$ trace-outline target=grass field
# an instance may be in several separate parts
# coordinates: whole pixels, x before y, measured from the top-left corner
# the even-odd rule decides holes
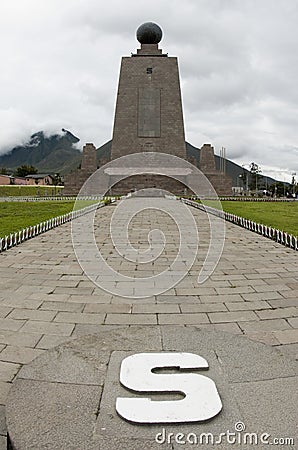
[[[11,185],[7,186],[0,186],[0,197],[19,196],[39,196],[43,197],[60,195],[59,193],[63,192],[63,186],[56,186],[58,187],[52,186],[24,186]]]
[[[288,202],[256,202],[234,201],[222,201],[222,207],[224,211],[252,220],[259,223],[285,231],[295,236],[298,236],[298,201]]]
[[[72,211],[74,203],[73,201],[53,201],[31,202],[0,202],[0,237],[2,238],[11,233],[19,231],[24,228],[35,225],[48,219],[62,215]]]

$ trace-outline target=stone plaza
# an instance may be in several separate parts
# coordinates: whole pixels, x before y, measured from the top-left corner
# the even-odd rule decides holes
[[[291,403],[297,381],[293,364],[298,350],[297,309],[298,285],[296,252],[231,224],[226,224],[226,236],[223,254],[211,277],[202,285],[198,285],[197,278],[208,242],[208,216],[200,210],[189,208],[199,228],[201,247],[194,265],[185,278],[170,290],[159,295],[143,298],[129,298],[112,295],[96,286],[84,275],[72,248],[70,223],[60,227],[1,254],[0,354],[1,448],[6,446],[4,414],[9,389],[19,373],[22,384],[34,380],[42,380],[48,369],[40,376],[34,376],[34,365],[30,371],[30,361],[40,356],[48,361],[46,367],[55,361],[47,356],[47,350],[64,343],[95,333],[99,342],[96,353],[100,357],[107,347],[116,354],[122,351],[156,351],[165,348],[180,349],[206,354],[200,341],[209,342],[205,349],[210,363],[210,372],[216,380],[225,366],[225,361],[220,349],[226,349],[231,366],[236,368],[231,383],[244,364],[245,372],[238,375],[246,387],[247,412],[241,412],[240,396],[235,395],[237,385],[231,384],[232,399],[224,401],[225,413],[218,416],[219,423],[176,425],[177,430],[207,431],[220,432],[242,419],[249,429],[256,432],[256,422],[266,432],[277,436],[294,437],[293,422],[296,418],[296,410]],[[91,428],[86,426],[86,416],[80,428],[80,413],[75,418],[76,433],[71,439],[71,423],[55,420],[55,414],[62,415],[54,400],[44,401],[48,393],[44,391],[41,403],[37,392],[32,396],[27,388],[29,398],[10,403],[11,429],[21,433],[16,439],[18,449],[37,448],[38,437],[44,440],[41,448],[86,448],[83,443],[91,439]],[[163,255],[151,264],[132,268],[132,263],[125,261],[114,251],[110,238],[109,226],[116,204],[98,209],[95,222],[96,242],[113,268],[131,276],[151,276],[171,263],[176,245],[177,232],[175,224],[161,212],[144,211],[135,217],[129,230],[131,244],[136,247],[148,245],[147,236],[149,228],[162,229],[166,237],[173,237]],[[94,448],[161,448],[154,440],[154,435],[161,427],[131,425],[117,417],[114,403],[107,400],[100,418],[102,431],[102,444],[94,443]],[[63,382],[63,373],[73,372],[72,386],[81,385],[76,379],[80,372],[75,363],[67,362],[64,369],[52,368],[48,374],[58,371],[58,383]],[[106,360],[100,361],[95,365],[102,379],[94,384],[116,383],[107,374]],[[36,416],[32,423],[26,413],[29,403],[37,401],[42,422]],[[220,394],[225,398],[229,390],[226,384],[219,383]],[[59,396],[74,409],[75,404],[60,392]],[[218,357],[216,365],[212,363],[218,346]],[[161,342],[168,342],[168,347],[161,347],[160,336],[164,336]],[[115,422],[106,423],[108,417],[115,418]],[[88,366],[83,366],[88,381]],[[171,200],[160,199],[161,205]],[[94,386],[89,395],[95,396]],[[262,352],[267,354],[264,364]],[[135,202],[133,198],[123,202]],[[211,332],[209,341],[206,332]],[[70,439],[66,445],[63,439]],[[65,354],[62,349],[58,354]],[[53,432],[46,431],[52,427]]]

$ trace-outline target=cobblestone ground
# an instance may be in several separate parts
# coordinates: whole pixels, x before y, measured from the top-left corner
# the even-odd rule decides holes
[[[124,298],[107,293],[96,286],[84,275],[73,251],[69,223],[1,254],[0,305],[0,448],[6,448],[4,406],[11,383],[21,367],[51,347],[84,334],[89,334],[104,328],[139,325],[159,325],[195,326],[245,335],[249,338],[280,348],[285,352],[295,356],[298,350],[298,320],[297,316],[298,282],[298,256],[296,252],[234,225],[226,223],[226,236],[224,250],[218,265],[209,279],[199,286],[196,281],[208,246],[208,218],[204,212],[190,208],[198,226],[200,241],[200,249],[197,260],[185,278],[177,285],[165,293],[147,298]],[[176,224],[162,212],[146,211],[137,215],[130,224],[130,240],[135,247],[148,247],[148,230],[155,228],[161,229],[168,240],[168,246],[157,262],[145,264],[135,264],[125,261],[116,253],[110,240],[109,225],[115,206],[109,206],[98,210],[95,222],[96,240],[106,258],[116,271],[135,277],[148,277],[165,269],[175,258],[179,233]]]

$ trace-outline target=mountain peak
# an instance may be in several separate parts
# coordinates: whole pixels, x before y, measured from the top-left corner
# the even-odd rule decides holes
[[[53,134],[49,136],[43,131],[39,131],[31,135],[30,139],[26,144],[17,146],[10,150],[5,154],[0,156],[0,167],[4,167],[11,171],[24,164],[34,165],[40,171],[53,172],[63,174],[80,164],[81,152],[73,145],[81,140],[68,130],[62,128],[62,134]]]

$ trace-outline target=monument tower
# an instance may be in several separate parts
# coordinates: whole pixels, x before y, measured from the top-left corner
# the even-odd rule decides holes
[[[115,114],[111,154],[111,160],[131,153],[150,151],[168,153],[186,159],[186,149],[178,65],[177,57],[170,57],[162,52],[158,45],[162,38],[162,29],[156,24],[149,22],[140,26],[137,31],[137,38],[141,45],[136,54],[122,58]]]
[[[188,154],[185,139],[184,125],[178,64],[177,57],[170,57],[159,48],[159,44],[162,38],[162,30],[156,23],[148,22],[138,27],[136,35],[141,47],[129,57],[122,57],[115,112],[112,141],[108,151],[103,158],[96,156],[96,149],[91,143],[84,147],[81,168],[65,176],[65,194],[77,194],[84,182],[97,168],[112,160],[135,153],[153,152],[173,155],[197,165],[210,180],[219,195],[230,195],[232,190],[231,179],[215,168],[214,148],[206,144],[201,148],[199,161]],[[181,182],[173,178],[162,175],[154,175],[150,174],[134,175],[117,182],[110,191],[111,194],[126,194],[131,191],[147,188],[159,188],[179,195],[187,194],[186,186]]]

